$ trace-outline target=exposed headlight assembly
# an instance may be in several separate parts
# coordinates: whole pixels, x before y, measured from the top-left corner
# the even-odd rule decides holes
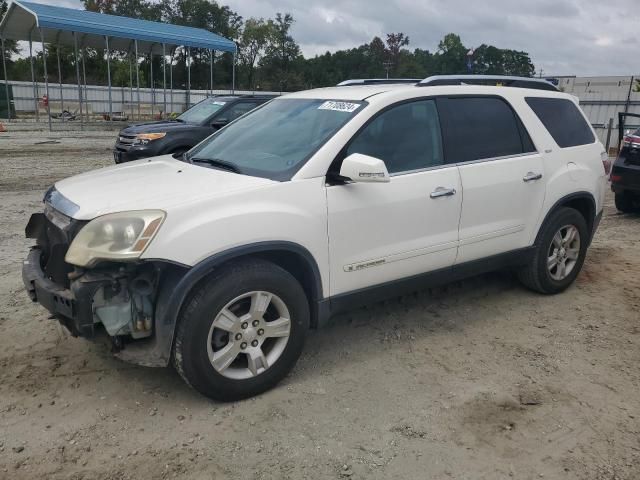
[[[141,144],[147,144],[151,141],[157,140],[162,138],[166,136],[166,132],[160,132],[158,133],[145,133],[136,135],[134,142],[134,144],[140,145]]]
[[[65,256],[65,262],[82,267],[90,267],[102,260],[112,260],[125,261],[139,258],[158,231],[166,215],[164,211],[158,210],[142,210],[113,213],[95,218],[82,228],[72,242]]]

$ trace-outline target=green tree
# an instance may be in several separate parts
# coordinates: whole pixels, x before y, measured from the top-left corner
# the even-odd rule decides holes
[[[200,0],[161,0],[162,20],[168,23],[205,29],[228,38],[237,40],[242,28],[242,17],[226,6],[220,6],[216,1]],[[191,53],[192,62],[191,69],[191,88],[208,88],[210,76],[210,55],[208,50],[192,48]],[[232,57],[230,53],[217,56],[214,68],[214,81],[219,86],[228,87],[231,82]],[[174,84],[186,89],[187,81],[187,50],[183,48],[178,48],[171,60],[174,65]]]
[[[272,38],[268,49],[262,63],[265,67],[265,70],[272,75],[272,83],[281,90],[287,90],[291,84],[297,80],[294,72],[291,67],[293,63],[300,55],[300,48],[291,35],[290,30],[294,22],[293,16],[288,13],[285,14],[277,13],[273,23]]]
[[[162,11],[160,5],[149,1],[141,0],[82,0],[86,10],[100,13],[124,16],[141,19],[156,21],[160,21]]]
[[[262,19],[249,18],[244,22],[244,26],[238,42],[238,55],[240,63],[245,73],[247,81],[247,87],[253,90],[255,71],[257,66],[266,53],[271,41],[275,36],[275,27],[272,20],[266,21]]]
[[[401,50],[403,46],[407,46],[409,43],[409,37],[402,33],[393,33],[387,34],[386,47],[387,60],[390,64],[390,69],[395,76],[399,69]]]
[[[19,49],[16,41],[10,40],[4,40],[4,49],[3,53],[7,65],[7,69],[11,72],[11,66],[13,63],[12,56],[19,53]],[[3,18],[8,8],[8,4],[7,0],[0,0],[0,20]]]
[[[439,43],[438,50],[435,56],[436,60],[435,64],[436,68],[436,73],[445,74],[459,74],[467,72],[466,63],[466,54],[468,50],[462,43],[460,36],[449,32]]]
[[[535,67],[530,58],[528,53],[509,49],[502,49],[502,60],[505,75],[514,75],[532,77],[535,71]]]

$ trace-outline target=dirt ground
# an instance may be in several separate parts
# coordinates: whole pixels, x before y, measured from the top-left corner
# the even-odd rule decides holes
[[[640,470],[640,216],[617,214],[609,197],[604,218],[576,284],[560,296],[546,297],[522,289],[508,273],[491,274],[435,291],[426,291],[337,316],[328,329],[310,333],[305,352],[294,371],[276,389],[251,400],[226,404],[212,402],[187,387],[173,370],[136,367],[118,361],[101,345],[70,337],[40,306],[31,303],[23,289],[19,268],[30,244],[22,234],[30,213],[40,210],[43,191],[57,179],[111,163],[110,149],[115,134],[95,131],[83,134],[0,133],[0,358],[0,479],[93,479],[108,480],[158,478],[220,479],[556,479],[637,480]]]

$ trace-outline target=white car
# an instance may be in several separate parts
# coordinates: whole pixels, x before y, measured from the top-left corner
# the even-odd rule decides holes
[[[502,86],[466,85],[466,77],[447,77],[410,84],[352,85],[299,92],[277,98],[233,122],[192,149],[183,160],[167,155],[100,169],[60,181],[46,193],[44,212],[31,216],[26,235],[37,240],[23,266],[24,283],[32,299],[42,304],[76,335],[90,337],[106,332],[122,359],[148,366],[174,366],[189,384],[214,399],[231,400],[258,394],[275,385],[291,370],[302,350],[307,329],[321,326],[335,311],[502,267],[516,268],[524,285],[545,294],[560,293],[576,279],[602,213],[605,190],[604,150],[573,97],[533,79],[497,79]]]

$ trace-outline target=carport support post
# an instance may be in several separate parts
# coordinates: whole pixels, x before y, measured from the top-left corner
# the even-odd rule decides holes
[[[29,36],[29,50],[30,66],[32,82],[34,103],[34,110],[35,114],[36,122],[39,122],[38,94],[36,84],[34,63],[32,51],[32,34],[30,31]]]
[[[190,93],[191,85],[191,77],[190,73],[191,69],[191,51],[189,46],[187,49],[187,88],[186,109],[190,108],[190,100],[191,100],[190,96],[191,92]]]
[[[231,93],[234,94],[235,92],[235,76],[236,58],[236,54],[237,53],[233,52],[232,57],[232,89]]]
[[[153,114],[155,106],[155,91],[154,87],[153,66],[153,55],[152,51],[153,47],[153,43],[150,48],[149,54],[150,64],[150,78],[151,98],[152,106],[151,110],[152,118],[153,120]]]
[[[45,91],[47,99],[46,109],[47,111],[49,131],[52,131],[51,119],[50,110],[50,102],[49,89],[47,69],[47,63],[46,48],[43,33],[41,28],[39,28],[42,46],[43,56],[44,75],[45,85]]]
[[[163,112],[164,118],[167,118],[167,113],[166,108],[167,104],[166,99],[166,47],[164,43],[162,45],[162,55],[163,61],[162,65],[163,81]]]
[[[214,51],[210,49],[210,91],[212,97],[213,95],[213,73],[214,55]]]
[[[64,111],[64,101],[62,81],[61,73],[60,50],[60,46],[58,42],[56,45],[57,64],[60,98],[61,106],[62,120],[63,124],[65,122]]]
[[[86,49],[83,45],[81,53],[82,64],[83,82],[83,93],[84,93],[83,97],[85,104],[85,112],[87,123],[90,121],[89,111],[88,92],[87,86],[86,67]]]
[[[79,110],[80,114],[80,125],[82,130],[84,129],[83,110],[82,105],[83,103],[82,96],[83,98],[81,82],[79,61],[78,50],[77,37],[76,32],[72,32],[74,43],[74,51],[76,68],[76,72],[78,87]]]
[[[0,37],[1,50],[2,62],[3,69],[5,82],[5,91],[7,106],[7,121],[9,122],[11,119],[11,104],[9,96],[8,79],[6,67],[5,54],[5,42],[4,37]]]
[[[171,51],[170,56],[169,70],[170,74],[170,108],[173,114],[174,97],[173,96],[173,83],[172,66],[176,48],[175,48]]]
[[[109,113],[109,121],[113,121],[112,97],[111,75],[110,68],[110,62],[109,41],[109,37],[105,35],[106,57],[107,67],[108,89]]]
[[[133,100],[133,83],[132,62],[132,56],[131,47],[129,47],[128,57],[129,65],[129,69],[130,85],[129,83],[130,91],[130,99],[129,97],[130,102],[131,116],[133,120],[134,111]]]
[[[136,39],[134,42],[136,60],[135,58],[136,70],[136,75],[137,93],[138,115],[138,120],[140,120],[141,116],[140,94],[139,73],[139,64],[138,59],[139,61],[138,50],[138,44]]]

